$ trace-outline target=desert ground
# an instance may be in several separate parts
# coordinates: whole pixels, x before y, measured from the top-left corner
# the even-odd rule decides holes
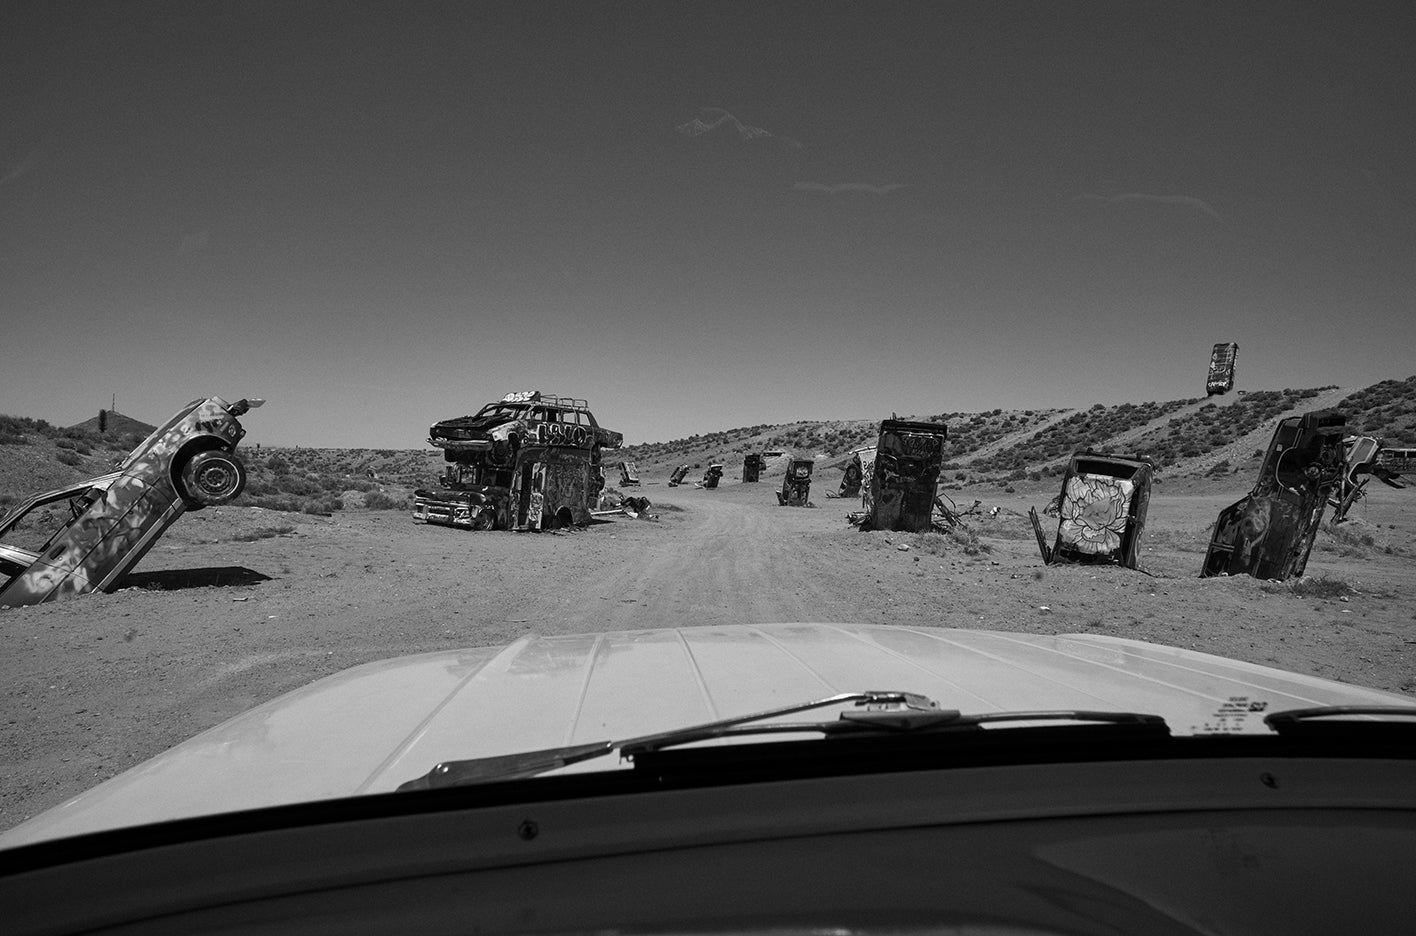
[[[0,612],[0,828],[6,828],[258,703],[345,668],[389,656],[509,641],[521,635],[732,622],[861,621],[1051,633],[1090,631],[1170,644],[1416,696],[1416,495],[1378,486],[1337,531],[1321,533],[1303,583],[1270,583],[1246,577],[1203,579],[1197,577],[1215,515],[1247,490],[1236,476],[1225,482],[1158,485],[1150,503],[1141,571],[1095,566],[1043,566],[1025,513],[1057,493],[1054,483],[1022,483],[1010,494],[993,485],[948,492],[962,508],[979,499],[981,512],[969,521],[977,538],[857,530],[846,519],[859,501],[828,498],[840,478],[832,472],[813,482],[813,508],[779,508],[772,483],[670,488],[653,477],[633,493],[650,497],[658,519],[605,518],[584,529],[548,533],[468,532],[415,524],[404,512],[347,510],[325,517],[244,507],[213,508],[180,518],[116,593]]]

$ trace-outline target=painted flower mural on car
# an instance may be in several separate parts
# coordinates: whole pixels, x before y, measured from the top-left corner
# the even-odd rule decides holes
[[[1134,487],[1130,481],[1106,476],[1077,475],[1068,480],[1066,493],[1060,506],[1060,538],[1070,546],[1083,552],[1099,554],[1113,552],[1120,548],[1121,540],[1126,528],[1129,505]]]

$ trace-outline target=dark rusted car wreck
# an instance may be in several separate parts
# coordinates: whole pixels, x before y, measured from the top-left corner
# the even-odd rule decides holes
[[[416,489],[412,518],[425,523],[476,530],[536,530],[589,524],[593,507],[604,484],[602,449],[622,446],[622,434],[599,427],[584,400],[531,392],[510,394],[470,416],[441,421],[430,428],[429,443],[444,450],[444,458],[451,463],[440,480],[440,489]]]
[[[932,531],[937,480],[942,463],[947,427],[941,423],[888,419],[882,422],[872,470],[869,479],[869,495],[863,528],[919,532]]]
[[[1112,454],[1083,451],[1072,456],[1064,473],[1062,490],[1045,512],[1058,516],[1058,527],[1053,544],[1049,546],[1036,510],[1030,510],[1030,517],[1045,564],[1062,562],[1115,564],[1137,570],[1154,469],[1150,462],[1141,456]]]
[[[780,506],[811,506],[810,499],[811,479],[814,461],[810,459],[793,459],[789,462],[780,490],[776,493]]]
[[[755,483],[759,481],[761,473],[765,468],[766,458],[760,453],[750,453],[743,456],[742,483]]]
[[[1256,578],[1279,580],[1302,575],[1329,499],[1340,486],[1346,469],[1344,447],[1345,417],[1335,410],[1322,410],[1280,420],[1261,466],[1257,483],[1248,495],[1220,512],[1200,576],[1248,574]]]

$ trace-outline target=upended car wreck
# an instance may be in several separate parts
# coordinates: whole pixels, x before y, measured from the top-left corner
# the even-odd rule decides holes
[[[412,518],[425,523],[477,530],[536,530],[589,524],[594,503],[604,486],[602,449],[622,447],[622,434],[600,427],[583,400],[533,392],[507,394],[501,401],[484,406],[477,414],[441,421],[430,427],[429,443],[442,449],[448,465],[437,489],[416,489]]]
[[[1058,527],[1054,543],[1049,547],[1036,510],[1030,508],[1029,515],[1045,565],[1061,562],[1117,564],[1137,570],[1154,468],[1149,460],[1141,456],[1100,453],[1088,450],[1076,453],[1069,459],[1060,493],[1045,509],[1046,514],[1058,516]]]
[[[1394,487],[1402,487],[1397,474],[1379,461],[1380,443],[1369,437],[1345,436],[1345,417],[1336,410],[1319,410],[1280,420],[1260,468],[1259,477],[1249,494],[1219,513],[1200,576],[1248,574],[1256,578],[1280,580],[1302,576],[1328,504],[1335,507],[1334,521],[1340,521],[1362,493],[1369,474]]]
[[[112,473],[27,498],[0,520],[0,539],[8,537],[42,508],[66,501],[70,519],[58,525],[36,550],[0,542],[0,608],[30,605],[96,591],[114,592],[124,577],[183,512],[226,503],[240,494],[246,484],[246,469],[234,450],[246,433],[238,418],[265,401],[251,398],[229,403],[217,396],[191,401],[129,453]]]

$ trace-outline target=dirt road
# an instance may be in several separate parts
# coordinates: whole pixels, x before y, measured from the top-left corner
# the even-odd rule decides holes
[[[729,484],[716,491],[645,485],[659,520],[614,519],[577,531],[538,534],[472,533],[413,524],[404,513],[349,511],[318,517],[243,508],[215,508],[181,518],[119,593],[0,613],[0,828],[5,828],[260,702],[346,667],[385,657],[462,646],[502,644],[531,631],[547,634],[674,625],[801,620],[886,622],[1058,633],[1092,631],[1174,644],[1396,691],[1416,691],[1416,499],[1399,492],[1374,496],[1352,528],[1373,541],[1319,539],[1308,573],[1338,577],[1355,590],[1347,599],[1300,597],[1287,588],[1246,578],[1202,580],[1196,577],[1214,515],[1243,491],[1156,495],[1152,500],[1144,556],[1149,575],[1117,568],[1042,567],[1024,511],[1056,493],[1051,487],[1005,494],[994,487],[954,494],[965,505],[976,496],[1000,512],[977,523],[978,546],[912,534],[856,531],[844,519],[857,502],[827,499],[818,483],[815,509],[778,508],[771,484]]]

